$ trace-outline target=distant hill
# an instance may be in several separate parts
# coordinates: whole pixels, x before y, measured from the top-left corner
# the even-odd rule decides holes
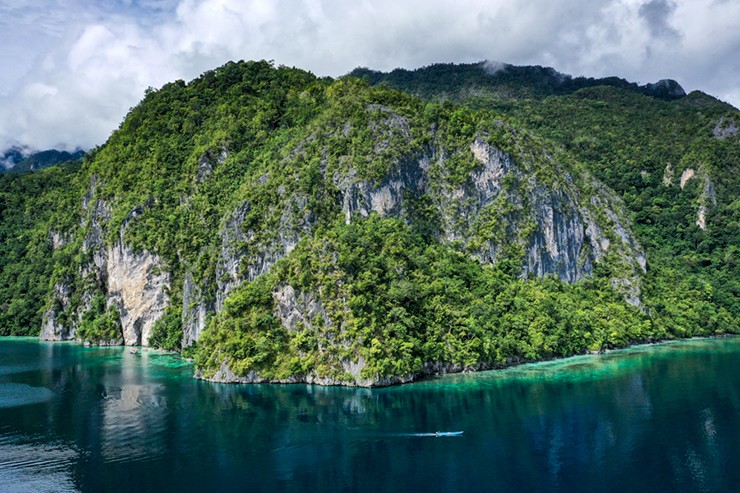
[[[77,160],[84,156],[85,152],[81,150],[70,152],[51,149],[37,152],[30,152],[28,148],[18,147],[12,147],[0,155],[0,163],[2,166],[0,173],[5,172],[23,172],[43,169],[55,165]]]
[[[28,147],[20,146],[14,146],[0,153],[0,173],[14,167],[28,157],[32,153]]]

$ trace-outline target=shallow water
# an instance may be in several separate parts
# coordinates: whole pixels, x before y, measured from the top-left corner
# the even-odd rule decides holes
[[[294,385],[221,385],[195,381],[189,364],[175,356],[148,351],[133,354],[122,348],[86,348],[70,343],[41,343],[31,339],[0,339],[0,491],[489,491],[740,491],[740,337],[675,342],[474,374],[448,376],[405,386],[373,390]],[[462,436],[436,437],[436,431],[465,431]]]

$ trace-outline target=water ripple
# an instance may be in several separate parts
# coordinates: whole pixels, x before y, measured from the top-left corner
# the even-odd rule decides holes
[[[22,493],[26,492],[51,493],[77,491],[70,475],[70,470],[77,460],[78,456],[77,452],[65,444],[59,443],[47,443],[41,444],[29,443],[26,439],[16,436],[0,436],[0,490]]]
[[[44,387],[34,387],[26,384],[14,383],[4,383],[0,385],[0,408],[10,408],[33,404],[41,403],[51,399],[56,395],[52,391]]]

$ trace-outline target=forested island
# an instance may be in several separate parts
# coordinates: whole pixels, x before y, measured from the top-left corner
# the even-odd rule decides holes
[[[405,382],[433,373],[496,368],[516,363],[606,350],[640,342],[740,332],[740,112],[699,90],[688,94],[673,80],[640,86],[617,78],[573,78],[548,68],[479,64],[448,64],[383,73],[361,68],[339,79],[317,77],[307,71],[260,62],[230,62],[189,82],[177,81],[149,91],[104,144],[70,163],[0,177],[0,334],[178,350],[194,360],[198,378],[231,382],[304,382],[337,385],[377,386]]]

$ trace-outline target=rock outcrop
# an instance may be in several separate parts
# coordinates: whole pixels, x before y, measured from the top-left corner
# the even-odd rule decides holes
[[[124,344],[129,345],[140,345],[147,346],[154,324],[164,313],[165,308],[169,305],[169,298],[166,290],[169,285],[169,274],[161,268],[161,263],[157,257],[146,251],[136,253],[120,241],[106,251],[107,298],[109,303],[117,307],[120,313]]]
[[[348,224],[357,218],[377,214],[382,217],[411,218],[414,200],[427,196],[439,212],[438,235],[443,241],[456,243],[486,264],[494,264],[512,251],[521,252],[521,277],[553,274],[567,282],[576,282],[591,274],[594,266],[609,254],[622,266],[611,282],[630,304],[640,306],[641,276],[646,267],[645,254],[628,225],[623,204],[615,193],[586,173],[575,176],[548,155],[544,164],[519,163],[507,153],[488,143],[484,135],[478,135],[466,150],[475,162],[468,176],[459,184],[447,179],[434,181],[431,176],[446,177],[448,157],[441,148],[429,147],[418,155],[405,157],[380,180],[362,179],[356,169],[347,169],[330,177],[337,190],[341,216]],[[286,256],[312,227],[310,221],[303,221],[298,229],[289,227],[288,205],[271,237],[273,242],[253,249],[253,233],[245,227],[250,205],[245,202],[238,206],[223,223],[216,300],[212,311],[220,311],[226,298],[235,287],[266,272],[280,259]],[[380,386],[411,381],[420,375],[397,375],[390,379],[374,380],[360,376],[366,362],[355,356],[337,362],[344,377],[339,379],[309,373],[294,375],[287,379],[267,378],[254,371],[238,376],[231,370],[227,358],[207,380],[222,382],[258,383],[262,382],[344,384],[350,379],[358,386]],[[328,313],[319,293],[299,292],[291,285],[282,285],[273,292],[275,315],[288,331],[332,324],[332,314]],[[186,281],[186,342],[194,341],[204,328],[206,304],[191,302],[197,289]],[[462,366],[438,362],[425,362],[422,374],[465,370]],[[544,166],[552,167],[557,176],[541,176],[538,171]],[[338,327],[332,332],[340,335],[332,344],[343,346],[343,327]],[[301,195],[287,198],[287,204],[305,204]]]
[[[714,184],[708,173],[704,172],[700,175],[703,180],[703,184],[701,193],[699,197],[699,208],[697,212],[697,219],[696,224],[700,229],[705,230],[706,228],[706,215],[710,207],[716,207],[717,201]]]
[[[75,339],[77,329],[85,312],[90,309],[91,300],[99,292],[106,297],[106,306],[115,308],[120,316],[121,330],[120,341],[127,345],[147,345],[155,322],[161,317],[169,303],[170,274],[157,256],[145,250],[135,252],[124,241],[125,227],[141,213],[141,208],[136,208],[129,213],[120,229],[117,241],[111,245],[106,245],[105,232],[111,219],[111,207],[103,200],[96,198],[97,180],[94,176],[89,189],[83,198],[83,210],[86,214],[81,223],[87,224],[85,237],[82,243],[82,251],[90,260],[79,268],[77,283],[72,279],[67,279],[55,285],[51,306],[43,316],[41,340]],[[77,305],[72,304],[73,292],[76,288]]]
[[[683,172],[680,178],[680,182],[679,184],[681,189],[685,189],[684,188],[687,182],[691,179],[695,177],[695,173],[694,169],[690,168],[686,168]]]
[[[545,184],[519,166],[508,154],[491,146],[480,135],[471,143],[470,151],[478,163],[463,186],[440,189],[431,185],[430,169],[434,166],[444,169],[445,159],[441,151],[430,151],[417,158],[403,161],[379,184],[357,179],[353,173],[335,181],[342,192],[343,215],[348,224],[354,216],[366,217],[373,212],[383,216],[404,216],[407,212],[406,198],[431,194],[444,220],[439,233],[446,241],[458,241],[469,247],[483,263],[495,264],[507,243],[519,243],[526,251],[521,276],[555,274],[564,281],[574,282],[592,273],[593,263],[599,261],[610,248],[618,250],[631,274],[618,284],[630,287],[626,296],[630,303],[639,304],[639,275],[645,268],[645,255],[625,219],[624,207],[615,194],[592,178],[584,176],[594,193],[589,197],[583,197],[570,174],[564,171],[565,179],[556,187]],[[524,184],[518,189],[506,190],[506,178]]]
[[[655,83],[650,83],[644,86],[647,94],[662,99],[678,99],[686,96],[686,92],[677,81],[670,79],[662,79]]]
[[[722,116],[718,121],[712,131],[713,137],[720,139],[727,139],[736,138],[740,130],[740,123],[736,116]]]

